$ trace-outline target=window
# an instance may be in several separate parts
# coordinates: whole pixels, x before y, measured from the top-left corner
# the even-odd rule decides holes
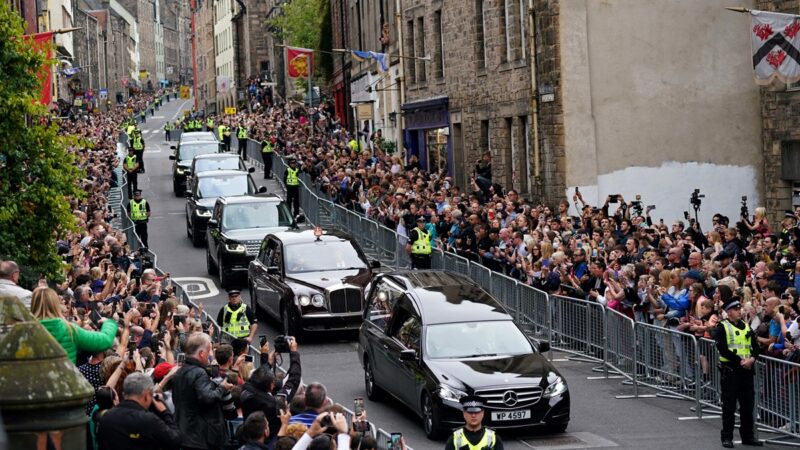
[[[489,145],[489,120],[482,120],[480,123],[480,128],[479,147],[480,145],[479,153],[482,153],[486,151],[490,150]]]
[[[484,16],[484,0],[475,0],[476,10],[476,17],[475,21],[476,25],[476,59],[478,69],[486,67],[485,55]]]
[[[415,50],[416,52],[414,29],[414,20],[408,20],[406,24],[407,29],[406,32],[406,44],[405,42],[406,50],[405,54],[412,57],[416,56]],[[408,74],[408,78],[410,83],[416,83],[416,75],[415,64],[413,60],[407,66]]]
[[[502,11],[500,15],[500,25],[499,34],[501,38],[501,43],[500,48],[506,50],[501,52],[501,63],[508,62],[511,58],[511,46],[509,40],[509,18],[510,12],[508,6],[508,0],[501,0],[502,4]]]
[[[373,288],[371,294],[371,300],[367,308],[367,320],[381,329],[385,331],[388,324],[397,301],[403,296],[402,290],[385,279],[381,279]]]
[[[434,21],[433,23],[435,39],[434,46],[435,44],[434,53],[435,58],[434,75],[435,78],[443,78],[444,51],[443,44],[443,34],[442,11],[438,10],[434,12]]]
[[[526,0],[519,0],[519,23],[520,29],[519,38],[521,54],[521,58],[524,59],[526,58],[526,44],[527,40],[526,33],[526,21],[527,15],[526,4]]]
[[[526,193],[530,193],[532,189],[531,180],[532,176],[531,169],[531,151],[529,134],[528,123],[528,116],[520,116],[520,125],[522,136],[522,142],[524,151],[521,159],[524,166],[523,174],[526,181],[523,187]]]
[[[513,183],[516,177],[516,160],[515,156],[516,152],[514,134],[513,119],[509,117],[505,119],[506,147],[504,154],[505,154],[505,163],[507,168],[511,168],[510,172],[507,171],[506,175],[505,186],[509,186],[510,189],[515,187]]]
[[[391,336],[398,340],[402,345],[408,349],[419,351],[420,347],[421,333],[421,321],[416,313],[409,311],[410,304],[407,299],[403,299],[401,306],[397,311],[397,315],[393,323]]]
[[[419,37],[415,38],[418,49],[416,53],[416,56],[421,58],[426,56],[425,39],[424,17],[417,17],[417,31]],[[415,64],[419,65],[417,70],[418,80],[422,82],[426,81],[426,70],[425,61],[415,60]]]

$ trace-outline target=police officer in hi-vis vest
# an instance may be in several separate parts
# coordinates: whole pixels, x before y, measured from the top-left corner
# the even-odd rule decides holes
[[[135,190],[138,190],[138,172],[140,168],[137,155],[132,147],[129,147],[128,154],[123,161],[123,168],[126,173],[127,182],[128,198],[133,198]]]
[[[431,254],[432,250],[431,241],[431,236],[425,225],[426,221],[424,216],[418,216],[416,220],[417,226],[409,232],[409,240],[406,248],[411,256],[412,269],[431,269]]]
[[[219,312],[217,318],[217,322],[220,326],[222,331],[229,333],[235,338],[244,339],[252,344],[257,328],[257,319],[252,309],[245,304],[243,304],[239,290],[228,290],[228,302]]]
[[[139,166],[139,173],[145,173],[145,168],[143,154],[145,148],[145,144],[144,140],[142,136],[141,129],[135,128],[129,142],[130,147],[134,150]]]
[[[286,188],[286,199],[287,205],[293,206],[293,212],[294,216],[298,216],[300,212],[299,207],[299,177],[300,171],[296,159],[293,158],[289,160],[289,164],[284,175],[284,184]]]
[[[247,158],[246,152],[248,136],[249,135],[247,127],[242,124],[240,124],[237,130],[238,152],[243,158]]]
[[[724,306],[728,318],[717,325],[714,336],[719,354],[719,367],[721,374],[722,424],[721,438],[722,447],[733,448],[733,436],[737,401],[739,405],[740,425],[739,430],[743,445],[754,446],[763,446],[763,442],[756,440],[753,411],[755,398],[754,385],[755,362],[759,352],[759,348],[756,336],[747,323],[742,320],[740,299],[734,295]]]
[[[492,430],[483,426],[482,423],[484,416],[484,401],[481,397],[471,395],[460,398],[460,402],[462,407],[465,424],[463,428],[456,429],[449,438],[445,446],[445,450],[504,450],[503,444],[499,436]]]
[[[272,179],[272,158],[274,150],[274,147],[270,137],[266,137],[262,140],[261,145],[262,158],[264,166],[264,179]]]
[[[142,191],[137,189],[134,193],[134,198],[129,201],[128,208],[128,214],[134,224],[135,232],[139,237],[143,247],[148,247],[148,233],[147,226],[151,213],[150,205],[146,200],[142,198]]]

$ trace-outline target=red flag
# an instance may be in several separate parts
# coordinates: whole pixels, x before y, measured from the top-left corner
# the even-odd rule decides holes
[[[46,60],[52,59],[52,52],[53,48],[52,41],[53,32],[49,31],[32,35],[25,35],[25,39],[33,39],[33,47],[37,52],[44,53]],[[37,76],[42,83],[42,89],[40,95],[40,102],[44,105],[49,105],[52,99],[51,92],[52,74],[50,64],[46,62],[42,66]]]
[[[286,46],[287,64],[287,70],[289,78],[305,78],[309,76],[309,71],[313,71],[313,50],[304,48],[290,47]]]

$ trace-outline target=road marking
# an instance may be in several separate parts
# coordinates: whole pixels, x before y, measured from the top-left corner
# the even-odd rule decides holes
[[[151,131],[146,129],[144,130],[142,130],[141,133],[143,134],[147,134]]]
[[[191,99],[187,99],[179,106],[177,111],[172,117],[170,120],[175,120],[175,119],[178,115],[182,114],[183,108],[185,105],[191,101],[194,101]]]
[[[179,284],[190,298],[191,299],[199,299],[213,297],[219,295],[219,291],[216,286],[214,281],[208,278],[198,277],[186,277],[182,278],[173,278],[172,281]]]
[[[150,118],[157,119],[162,119],[166,117],[161,115],[155,115],[157,116],[153,116]]]
[[[185,215],[185,212],[183,211],[179,212],[170,212],[166,214],[168,215]]]

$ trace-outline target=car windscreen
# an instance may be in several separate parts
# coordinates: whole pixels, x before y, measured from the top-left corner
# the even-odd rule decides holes
[[[215,176],[213,177],[201,177],[198,182],[198,198],[209,198],[224,197],[244,195],[250,193],[248,189],[248,177],[245,173],[241,175]]]
[[[178,159],[180,161],[191,161],[194,157],[199,155],[217,153],[219,150],[219,144],[211,142],[203,142],[201,143],[189,143],[181,145],[179,150]]]
[[[285,265],[287,273],[298,273],[319,271],[361,269],[366,267],[365,262],[360,258],[358,253],[351,243],[345,240],[339,241],[318,241],[313,241],[306,243],[297,243],[286,246]]]
[[[191,132],[187,133],[181,134],[180,141],[181,145],[187,142],[200,141],[215,140],[216,138],[212,132]]]
[[[292,220],[291,215],[285,204],[277,202],[264,202],[258,203],[230,204],[225,207],[222,219],[222,225],[223,229],[230,230],[250,228],[290,227]]]
[[[230,157],[228,158],[220,158],[196,159],[194,163],[195,166],[194,173],[198,173],[210,170],[229,170],[227,169],[240,170],[239,157]]]
[[[441,358],[462,358],[525,354],[532,352],[532,347],[530,343],[520,330],[510,321],[495,321],[441,324],[431,325],[427,327],[425,339],[425,357],[436,359]]]

